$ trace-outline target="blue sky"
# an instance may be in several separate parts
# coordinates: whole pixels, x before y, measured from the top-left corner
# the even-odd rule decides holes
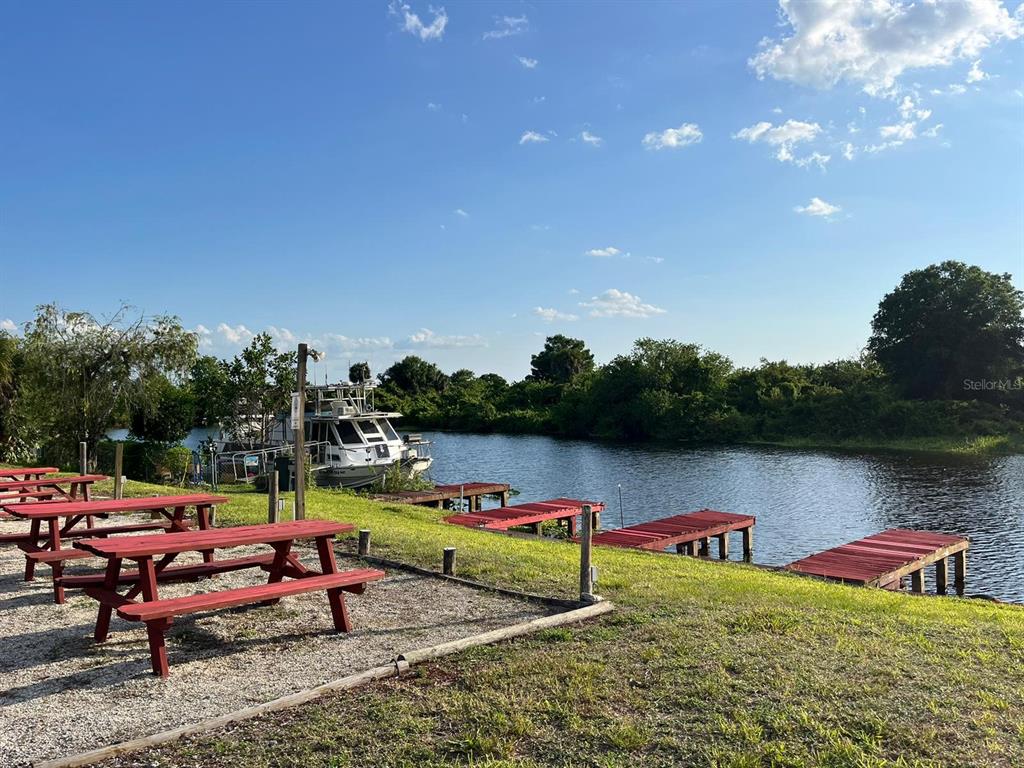
[[[443,366],[521,377],[546,334],[561,332],[584,338],[602,361],[646,335],[699,342],[747,366],[761,357],[820,362],[859,353],[878,301],[907,270],[952,257],[1013,275],[1024,288],[1023,10],[992,0],[918,4],[624,3],[338,3],[0,3],[0,110],[0,324],[19,325],[44,301],[104,314],[126,301],[149,313],[173,313],[202,334],[204,351],[231,355],[255,332],[270,330],[283,347],[305,339],[328,353],[318,375],[343,376],[350,360],[369,359],[375,370],[412,351]]]

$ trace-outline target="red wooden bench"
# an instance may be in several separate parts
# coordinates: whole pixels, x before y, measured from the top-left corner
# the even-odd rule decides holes
[[[36,563],[41,563],[52,567],[54,602],[64,603],[63,565],[65,561],[90,557],[89,553],[80,549],[62,547],[62,540],[71,539],[105,537],[115,534],[159,530],[165,533],[176,533],[190,530],[185,515],[187,507],[196,507],[199,529],[204,530],[210,528],[210,511],[213,505],[227,503],[227,497],[204,494],[174,496],[162,496],[92,501],[23,503],[7,505],[6,509],[14,517],[31,521],[29,533],[2,535],[0,542],[14,543],[26,553],[25,581],[33,580]],[[167,521],[153,521],[112,526],[94,527],[94,518],[127,513],[148,512],[161,515]],[[212,549],[204,554],[204,561],[212,561]],[[48,533],[43,534],[42,527],[45,522]]]
[[[30,467],[26,468],[0,468],[0,481],[40,479],[48,474],[53,474],[60,470],[55,467]]]
[[[122,619],[146,623],[153,673],[167,678],[169,671],[164,635],[175,617],[222,608],[251,604],[274,604],[282,597],[317,591],[326,591],[335,629],[344,632],[351,631],[351,623],[344,600],[344,592],[362,593],[366,584],[384,577],[384,571],[373,569],[338,570],[333,548],[335,534],[352,530],[353,526],[329,521],[303,520],[299,521],[179,533],[172,536],[148,535],[75,541],[75,547],[108,560],[102,585],[86,587],[85,592],[100,603],[94,635],[96,642],[103,642],[108,637],[111,615],[115,610]],[[268,572],[268,582],[264,584],[160,600],[157,592],[158,582],[164,580],[190,580],[217,572],[218,566],[232,561],[222,560],[173,568],[169,565],[180,553],[267,544],[272,550],[271,555],[236,559],[239,568],[259,566]],[[303,565],[291,551],[293,543],[301,539],[315,539],[321,571],[314,571]],[[139,567],[126,575],[121,569],[123,560],[134,560]],[[119,594],[116,587],[125,582],[135,584],[125,595]]]
[[[44,499],[60,498],[64,500],[89,500],[91,485],[96,482],[106,480],[108,476],[96,474],[61,477],[42,477],[4,480],[0,481],[0,503],[23,501],[27,498],[26,494],[42,494]],[[9,513],[3,516],[9,518]]]

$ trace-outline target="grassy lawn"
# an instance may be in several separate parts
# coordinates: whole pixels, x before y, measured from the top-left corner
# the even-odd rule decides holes
[[[932,437],[928,438],[878,439],[854,439],[846,440],[802,438],[788,438],[777,441],[753,441],[747,444],[775,445],[792,448],[911,452],[936,453],[965,456],[987,456],[1024,453],[1024,438],[1019,434],[952,438]]]
[[[924,598],[831,584],[750,567],[597,547],[598,591],[621,608],[600,620],[468,652],[417,668],[414,674],[124,759],[116,765],[195,766],[662,766],[817,766],[869,768],[876,766],[1024,766],[1024,609],[969,600]],[[457,546],[460,575],[503,586],[571,598],[577,581],[578,549],[569,543],[518,539],[445,525],[439,510],[379,504],[342,493],[313,490],[307,499],[307,516],[344,520],[372,530],[374,554],[439,569],[443,546]],[[220,525],[264,521],[266,496],[230,491],[231,503],[218,509]],[[128,483],[132,494],[174,490]]]

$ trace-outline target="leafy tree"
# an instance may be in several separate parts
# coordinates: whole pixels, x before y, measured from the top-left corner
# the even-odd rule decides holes
[[[276,349],[269,334],[263,333],[255,335],[249,345],[226,366],[233,407],[223,423],[238,441],[252,446],[267,442],[277,415],[288,407],[296,379],[297,353],[293,352],[280,353]]]
[[[194,362],[189,375],[189,384],[195,408],[194,413],[196,424],[206,426],[219,424],[231,415],[234,400],[227,363],[212,356],[201,356]]]
[[[371,380],[371,372],[368,362],[356,362],[349,367],[348,379],[351,383],[356,384],[368,382]]]
[[[24,455],[22,442],[19,438],[18,422],[15,411],[20,379],[19,373],[23,358],[16,337],[0,330],[0,456],[15,462]]]
[[[196,359],[197,336],[184,330],[176,317],[134,315],[130,307],[123,306],[107,320],[99,320],[87,312],[68,312],[52,304],[38,307],[35,319],[27,325],[23,341],[22,403],[25,416],[58,451],[58,455],[67,462],[74,456],[79,442],[86,441],[91,456],[95,456],[95,447],[113,425],[115,414],[129,409],[145,396],[146,385],[158,377],[182,377]]]
[[[910,397],[924,398],[971,399],[978,394],[966,386],[966,382],[986,379],[995,381],[1018,376],[1024,366],[1024,293],[1014,288],[1009,274],[995,274],[954,260],[905,274],[896,289],[883,298],[873,319],[869,349],[899,389]]]
[[[185,438],[194,424],[196,407],[192,391],[186,387],[179,387],[163,376],[157,376],[145,384],[145,397],[134,403],[130,415],[130,431],[133,436],[142,440],[166,444],[174,444]]]
[[[382,383],[403,393],[416,395],[428,392],[443,392],[447,385],[449,379],[436,365],[430,363],[415,355],[409,355],[389,367],[381,376]]]
[[[583,341],[559,334],[546,338],[543,350],[531,357],[531,380],[560,384],[570,384],[579,374],[588,373],[594,369],[594,357]]]

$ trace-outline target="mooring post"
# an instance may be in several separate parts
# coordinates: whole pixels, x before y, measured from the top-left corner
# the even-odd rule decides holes
[[[700,539],[699,546],[699,556],[704,557],[708,557],[710,553],[710,537],[704,537]]]
[[[967,551],[966,549],[958,551],[954,555],[954,579],[956,592],[958,596],[963,596],[965,591],[965,585],[967,569],[967,563],[966,559]]]
[[[583,505],[582,510],[582,529],[580,537],[580,550],[581,554],[580,567],[580,601],[586,603],[593,602],[593,584],[591,562],[591,556],[593,525],[592,509],[590,505]]]
[[[124,444],[120,441],[115,444],[114,469],[114,499],[123,499],[123,452]]]
[[[268,475],[268,523],[275,523],[279,522],[279,506],[278,502],[279,496],[279,475],[277,470],[273,470]]]
[[[753,524],[741,530],[742,532],[743,556],[745,562],[752,563],[753,555],[753,535],[754,529]]]
[[[443,551],[443,574],[449,576],[455,576],[456,572],[456,547],[446,547]]]
[[[358,554],[361,556],[369,555],[371,534],[369,529],[360,529],[358,536]]]
[[[943,557],[935,563],[935,570],[936,590],[939,595],[947,595],[948,574],[948,557]]]
[[[500,504],[502,508],[508,506],[509,500],[509,491],[505,490],[500,493]]]
[[[727,560],[729,553],[729,538],[728,531],[717,536],[718,541],[719,557],[722,560]]]
[[[79,463],[80,475],[84,475],[88,474],[88,465],[87,444],[84,440],[79,443]]]
[[[306,365],[308,354],[308,345],[301,342],[298,346],[297,369],[297,406],[298,414],[297,419],[293,419],[292,427],[294,436],[294,464],[295,468],[294,489],[295,495],[294,520],[304,520],[305,506],[305,399]]]
[[[923,567],[911,573],[911,592],[919,594],[923,594],[925,590],[924,573],[924,569]]]

